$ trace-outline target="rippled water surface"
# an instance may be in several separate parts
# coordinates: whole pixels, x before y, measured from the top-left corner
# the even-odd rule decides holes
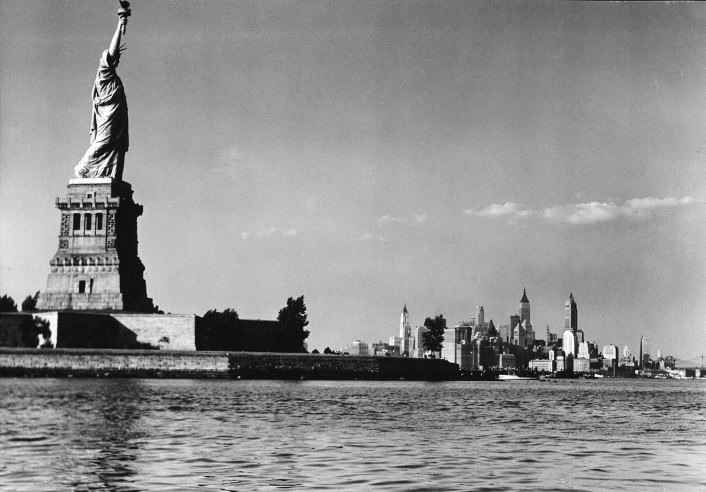
[[[91,379],[0,379],[0,490],[173,490],[177,489],[268,490],[287,488],[306,490],[396,489],[401,490],[706,490],[706,381],[619,380],[540,382],[319,382]]]

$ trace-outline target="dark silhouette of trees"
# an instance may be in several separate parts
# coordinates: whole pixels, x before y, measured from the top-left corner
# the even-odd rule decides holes
[[[277,319],[280,324],[280,332],[278,338],[278,350],[284,352],[302,353],[307,351],[304,348],[304,342],[309,335],[310,331],[303,329],[308,325],[306,309],[304,302],[304,296],[301,296],[296,299],[288,298],[286,306],[280,310]]]
[[[444,331],[446,327],[446,321],[442,315],[438,315],[434,319],[427,317],[423,325],[427,328],[427,331],[422,335],[423,347],[425,351],[430,351],[434,355],[440,352],[444,338]]]
[[[310,331],[303,329],[308,325],[306,309],[303,296],[296,299],[288,298],[286,306],[279,311],[277,321],[255,320],[241,320],[234,309],[226,309],[222,312],[213,309],[206,312],[197,322],[195,342],[197,350],[232,351],[275,352],[305,353],[304,342]]]
[[[51,348],[51,335],[50,324],[47,320],[36,317],[27,323],[31,325],[23,330],[22,334],[23,342],[23,346],[30,347]]]
[[[22,312],[29,312],[36,311],[36,307],[40,291],[37,291],[34,296],[28,295],[22,303],[21,308]]]
[[[329,354],[333,354],[334,352],[328,346],[324,349],[323,353],[327,355]]]
[[[17,312],[17,306],[15,302],[11,297],[7,295],[3,295],[0,299],[0,312]]]
[[[196,346],[197,350],[232,350],[237,344],[238,332],[237,328],[238,314],[234,309],[229,308],[221,312],[214,309],[207,311],[202,317],[199,328],[196,332]]]

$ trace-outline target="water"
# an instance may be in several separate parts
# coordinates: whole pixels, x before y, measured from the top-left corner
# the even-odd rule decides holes
[[[0,490],[270,490],[290,488],[297,490],[346,490],[369,489],[404,490],[702,490],[706,489],[706,381],[621,380],[540,382],[315,382],[95,379],[0,379]]]

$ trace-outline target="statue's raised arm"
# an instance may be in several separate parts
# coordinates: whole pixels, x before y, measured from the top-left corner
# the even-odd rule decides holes
[[[102,53],[93,89],[93,105],[90,136],[90,145],[83,157],[75,168],[75,175],[80,178],[101,178],[105,177],[121,180],[123,171],[125,154],[129,147],[127,102],[123,85],[116,72],[123,49],[120,44],[127,24],[127,18],[130,14],[129,3],[121,1],[122,8],[118,11],[119,21],[109,47]]]

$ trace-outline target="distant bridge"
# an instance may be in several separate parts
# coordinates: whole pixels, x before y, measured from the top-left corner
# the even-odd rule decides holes
[[[705,356],[701,355],[688,360],[686,360],[675,358],[675,368],[704,368],[704,357]]]

